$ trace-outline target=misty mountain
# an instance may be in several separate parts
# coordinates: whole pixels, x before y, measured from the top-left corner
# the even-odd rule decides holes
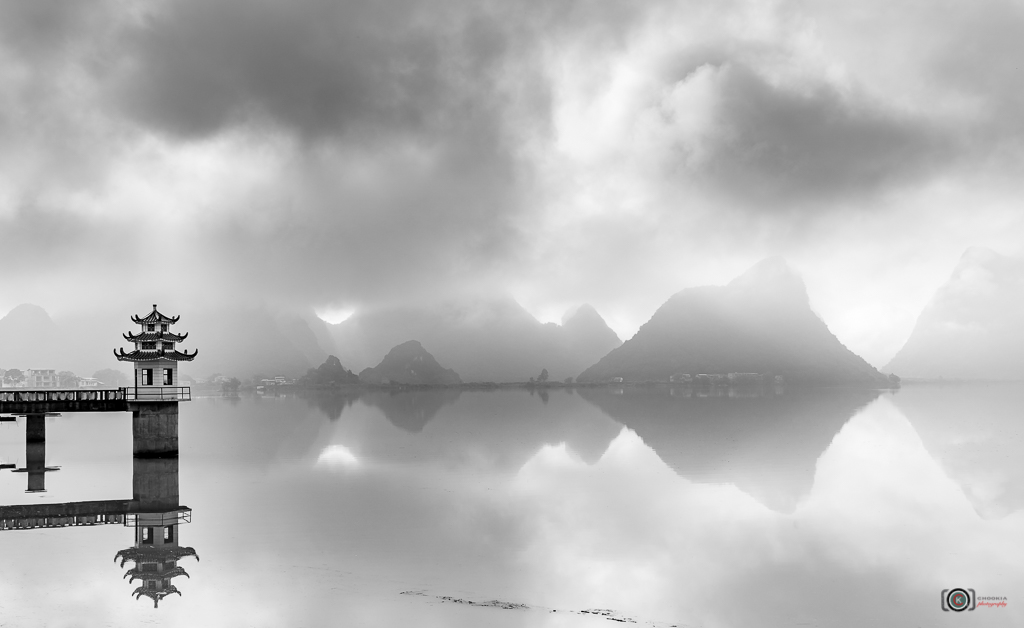
[[[345,368],[336,356],[330,355],[321,365],[314,369],[309,369],[305,375],[298,380],[299,386],[315,388],[334,388],[342,386],[354,385],[359,383],[359,378],[352,371]]]
[[[938,289],[930,302],[921,313],[907,342],[885,368],[906,377],[929,378],[988,379],[997,380],[1024,379],[1024,332],[1020,326],[1024,315],[1024,261],[1001,255],[988,249],[973,247],[964,253],[948,281]]]
[[[633,431],[681,476],[695,482],[732,484],[777,512],[792,513],[801,498],[809,493],[813,484],[817,460],[849,419],[881,394],[879,390],[810,388],[787,390],[785,394],[743,398],[690,396],[686,389],[651,388],[627,388],[618,390],[600,387],[579,389],[579,394],[614,419]]]
[[[410,340],[393,348],[376,367],[368,367],[359,373],[359,381],[370,384],[448,385],[462,383],[461,377],[453,370],[444,368],[417,340]]]
[[[355,367],[373,365],[394,346],[412,337],[429,347],[437,360],[459,373],[464,381],[525,381],[547,368],[553,381],[571,377],[622,343],[592,307],[584,306],[566,317],[561,325],[552,323],[542,324],[514,300],[506,298],[474,301],[431,307],[401,308],[358,314],[332,327],[332,336],[342,361]]]
[[[763,260],[725,286],[706,286],[686,289],[672,296],[633,337],[578,376],[580,382],[598,382],[621,376],[626,381],[668,381],[673,374],[748,372],[781,375],[790,383],[888,385],[888,379],[861,358],[842,345],[810,307],[806,288],[801,278],[779,257]]]
[[[65,345],[65,336],[43,308],[30,304],[23,304],[16,307],[0,320],[0,369],[18,368],[22,370],[30,368],[52,368],[66,371],[62,357]]]

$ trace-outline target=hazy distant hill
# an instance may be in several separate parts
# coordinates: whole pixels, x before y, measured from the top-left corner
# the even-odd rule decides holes
[[[332,334],[340,359],[354,367],[374,365],[392,346],[414,337],[428,347],[438,361],[458,372],[464,381],[525,381],[546,369],[553,381],[571,377],[621,343],[619,339],[592,307],[584,306],[565,319],[562,325],[541,323],[512,299],[492,299],[433,307],[404,308],[358,314],[332,328]]]
[[[939,288],[920,316],[907,342],[884,369],[905,377],[930,378],[993,379],[1024,379],[1024,260],[1007,257],[985,248],[971,248],[965,252],[946,284]]]
[[[312,314],[274,313],[259,307],[222,306],[183,311],[161,305],[160,310],[169,315],[182,315],[173,331],[190,334],[182,346],[188,349],[199,349],[199,357],[193,362],[182,363],[182,372],[195,377],[204,377],[215,372],[245,378],[256,374],[296,376],[321,363],[333,351],[333,342],[324,323]],[[138,331],[138,326],[130,321],[131,314],[145,315],[151,309],[144,304],[134,311],[67,315],[53,320],[40,306],[19,305],[0,320],[0,368],[50,368],[73,371],[84,377],[104,368],[130,371],[130,367],[118,362],[112,355],[113,348],[131,346],[120,336],[123,332]]]
[[[0,367],[5,369],[16,368],[23,370],[29,368],[51,368],[59,370],[68,370],[64,354],[64,335],[45,310],[38,306],[29,304],[23,304],[16,307],[0,320]]]
[[[843,346],[811,309],[803,280],[779,257],[762,261],[724,287],[709,286],[686,289],[672,296],[633,337],[579,375],[579,381],[603,381],[620,376],[626,381],[667,381],[675,373],[719,373],[738,372],[781,374],[789,383],[887,385],[888,379],[861,358]]]
[[[462,380],[454,370],[444,368],[417,340],[410,340],[393,348],[376,367],[368,367],[359,373],[360,381],[370,384],[389,384],[436,385],[459,384]]]

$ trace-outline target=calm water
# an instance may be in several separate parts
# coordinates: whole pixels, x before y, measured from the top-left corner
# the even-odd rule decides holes
[[[907,387],[895,394],[848,392],[745,398],[697,398],[664,390],[552,392],[544,397],[523,391],[382,394],[308,400],[297,398],[199,399],[181,406],[178,481],[180,503],[192,509],[191,522],[179,525],[175,541],[198,554],[177,561],[189,574],[172,579],[179,592],[154,607],[151,599],[132,597],[140,581],[130,583],[114,554],[135,545],[135,528],[116,525],[0,532],[0,625],[99,626],[608,626],[609,618],[650,626],[943,626],[1024,624],[1024,386]],[[134,466],[128,414],[80,414],[48,419],[46,451],[46,493],[26,493],[27,474],[0,470],[0,504],[132,499],[134,473],[173,474],[173,469]],[[1008,606],[958,613],[941,611],[940,590],[957,587],[974,588],[979,596],[1006,596]],[[25,467],[24,419],[0,425],[0,462]]]

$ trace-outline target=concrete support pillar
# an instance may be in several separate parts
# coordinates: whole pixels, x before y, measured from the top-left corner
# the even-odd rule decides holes
[[[43,443],[46,439],[46,427],[44,414],[28,414],[26,417],[26,443]]]
[[[171,511],[179,507],[178,471],[178,458],[134,458],[133,463],[133,499],[138,505],[138,510],[145,512]]]
[[[178,402],[144,402],[131,404],[133,415],[133,454],[137,457],[178,457]]]
[[[25,470],[27,473],[27,492],[41,492],[45,491],[45,474],[47,470],[45,462],[46,455],[45,448],[45,442],[32,442],[26,442],[26,466]]]

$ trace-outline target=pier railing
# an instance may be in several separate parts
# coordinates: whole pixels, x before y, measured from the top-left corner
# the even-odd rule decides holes
[[[191,401],[190,387],[152,386],[148,387],[126,388],[126,400],[138,402],[153,401]]]
[[[51,389],[39,390],[17,389],[0,389],[0,402],[46,402],[69,401],[121,401],[126,400],[126,388],[116,389],[77,389],[67,390]]]

